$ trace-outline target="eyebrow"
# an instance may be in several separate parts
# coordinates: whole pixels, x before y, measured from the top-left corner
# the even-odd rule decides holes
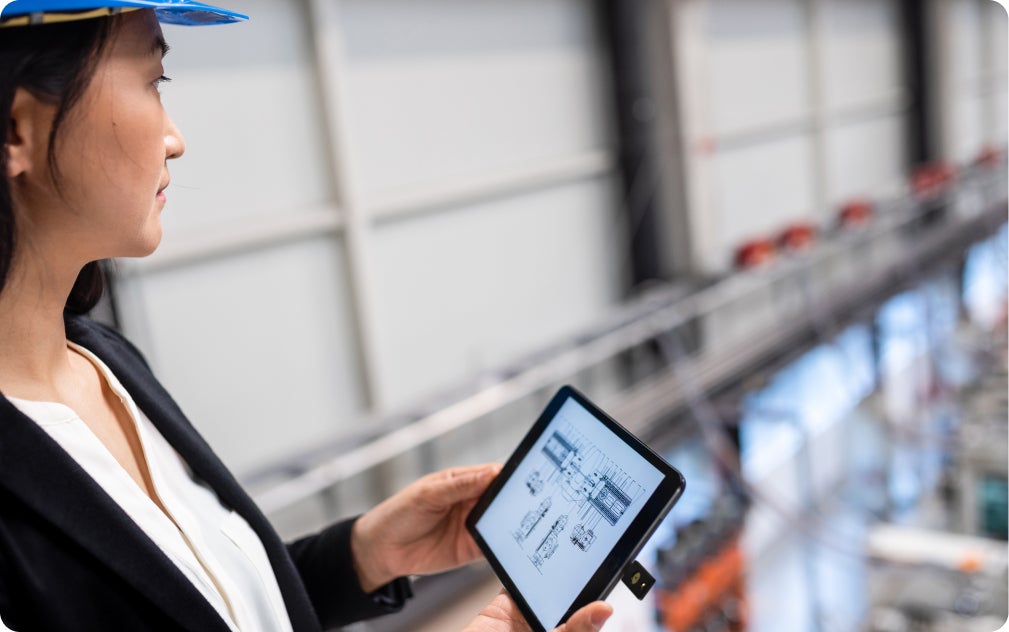
[[[166,56],[170,49],[170,48],[163,36],[160,35],[155,38],[150,50],[150,54],[154,55],[159,53],[162,58]]]

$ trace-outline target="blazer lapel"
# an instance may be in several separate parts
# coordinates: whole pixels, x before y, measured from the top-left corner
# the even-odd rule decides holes
[[[302,581],[285,546],[266,518],[223,463],[196,431],[171,397],[153,376],[149,368],[134,349],[128,348],[124,340],[101,330],[94,324],[83,319],[74,319],[67,322],[68,337],[83,346],[102,359],[131,395],[136,403],[197,476],[215,491],[222,503],[239,513],[259,536],[269,558],[283,596],[293,628],[297,632],[321,632],[320,623]]]
[[[228,632],[229,628],[194,586],[101,487],[56,443],[33,421],[25,416],[5,398],[0,399],[0,471],[0,483],[47,520],[118,574],[132,586],[189,630]]]

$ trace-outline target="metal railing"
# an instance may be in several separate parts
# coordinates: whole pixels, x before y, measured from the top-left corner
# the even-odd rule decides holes
[[[861,230],[835,232],[808,252],[782,260],[767,268],[732,274],[700,287],[657,287],[613,312],[599,327],[523,361],[477,377],[473,383],[407,411],[381,419],[367,419],[361,425],[373,431],[317,453],[281,463],[246,478],[256,500],[267,514],[282,510],[430,444],[514,402],[528,398],[688,324],[702,322],[720,309],[786,284],[807,292],[805,313],[789,314],[787,327],[780,320],[755,328],[745,341],[720,351],[702,351],[686,360],[701,387],[712,387],[746,364],[792,341],[798,332],[821,326],[815,320],[825,312],[839,314],[865,297],[884,292],[947,255],[956,254],[1005,221],[1005,175],[1002,167],[966,170],[946,192],[924,199],[910,195],[879,204],[875,221]],[[644,431],[684,404],[684,395],[668,367],[620,393],[605,405],[636,432]],[[823,266],[851,254],[861,259],[866,249],[877,248],[876,258],[864,265],[855,282],[812,289]],[[939,205],[947,210],[942,221],[922,226],[923,211]]]

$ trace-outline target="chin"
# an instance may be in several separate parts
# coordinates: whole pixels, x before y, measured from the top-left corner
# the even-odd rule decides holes
[[[141,243],[139,246],[140,254],[134,256],[142,257],[147,256],[155,252],[162,240],[163,234],[163,228],[159,218],[156,214],[149,228],[141,234]]]
[[[125,253],[120,256],[135,258],[140,258],[148,256],[155,252],[160,244],[162,237],[162,232],[159,226],[157,231],[147,235],[142,235],[140,239]]]
[[[157,238],[152,240],[147,244],[145,246],[142,253],[137,256],[144,257],[149,256],[155,252],[160,244],[161,240],[161,235],[159,231]]]

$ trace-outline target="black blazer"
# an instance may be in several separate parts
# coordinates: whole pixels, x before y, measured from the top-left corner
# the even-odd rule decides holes
[[[82,468],[33,421],[0,395],[0,615],[7,626],[19,632],[38,630],[71,631],[99,630],[225,632],[228,628],[215,611],[178,569]],[[352,567],[350,553],[351,520],[337,524],[316,535],[285,545],[262,514],[152,374],[138,350],[115,331],[79,316],[66,320],[67,337],[91,351],[107,364],[143,411],[194,472],[216,492],[221,502],[241,515],[261,539],[271,563],[295,632],[312,632],[399,610],[409,590],[406,580],[399,580],[372,595],[363,594]]]

